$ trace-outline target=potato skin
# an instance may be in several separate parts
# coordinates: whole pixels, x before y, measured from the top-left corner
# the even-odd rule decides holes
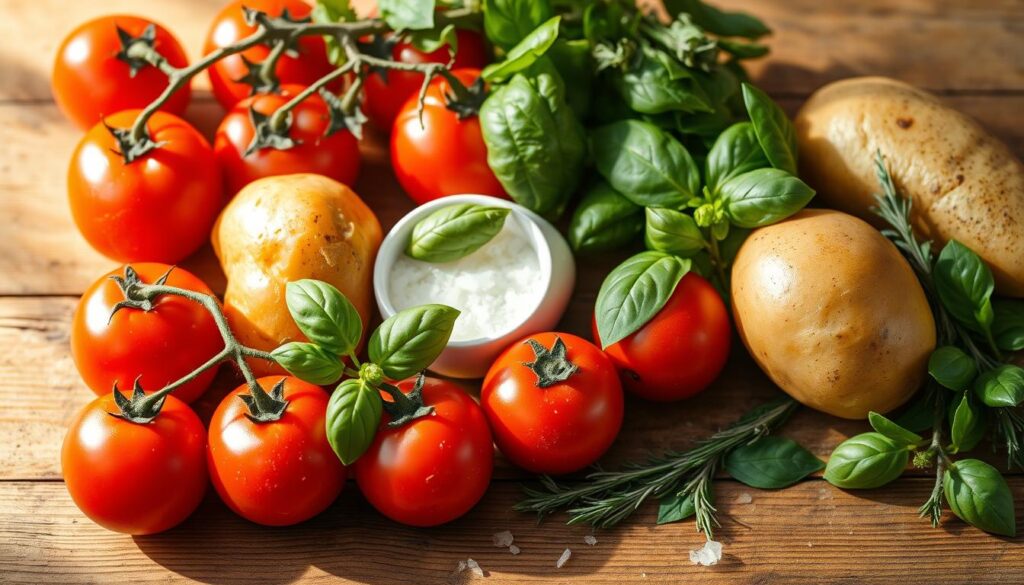
[[[777,385],[804,405],[844,418],[863,419],[871,410],[884,413],[902,405],[920,386],[927,370],[927,361],[936,344],[935,323],[925,294],[910,266],[890,242],[863,220],[832,210],[805,210],[782,222],[755,230],[740,249],[732,270],[732,295],[734,319],[741,338],[755,360]]]
[[[921,238],[936,240],[938,247],[953,238],[973,249],[992,267],[1000,294],[1021,297],[1024,291],[1024,166],[1003,143],[990,135],[972,119],[942,104],[936,97],[907,84],[880,76],[842,80],[819,89],[801,109],[795,120],[800,151],[801,175],[818,193],[818,198],[824,205],[846,211],[879,225],[879,220],[869,209],[874,205],[873,194],[880,191],[874,165],[877,150],[883,153],[897,188],[913,199],[915,229]]]
[[[244,187],[223,211],[213,230],[212,243],[228,281],[224,299],[225,312],[235,334],[244,345],[268,351],[286,342],[305,340],[289,314],[285,300],[285,287],[288,282],[306,278],[322,280],[335,286],[352,302],[362,318],[365,335],[372,308],[372,268],[382,237],[381,225],[375,215],[350,188],[332,179],[312,173],[262,178]],[[261,360],[251,360],[259,376],[284,371]]]

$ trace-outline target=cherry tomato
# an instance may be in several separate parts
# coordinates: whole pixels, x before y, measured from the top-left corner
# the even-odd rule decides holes
[[[214,221],[223,203],[221,176],[211,148],[205,139],[190,125],[176,116],[158,111],[148,120],[147,127],[150,137],[161,146],[126,164],[116,140],[104,124],[97,124],[80,141],[72,157],[68,178],[69,197],[72,215],[83,236],[98,251],[118,262],[155,261],[173,264],[185,258],[207,241]],[[129,110],[109,116],[106,123],[115,128],[130,128],[138,116],[139,110]]]
[[[397,179],[408,195],[419,205],[452,194],[481,194],[509,198],[487,163],[487,152],[477,115],[460,120],[455,112],[447,108],[445,96],[449,91],[447,82],[440,76],[432,81],[426,95],[421,126],[418,110],[418,95],[409,98],[396,117],[391,137],[391,161]],[[455,76],[468,87],[480,76],[479,70],[463,69],[454,72]]]
[[[110,415],[119,412],[111,392],[93,400],[76,415],[63,442],[61,458],[65,484],[74,502],[91,520],[109,530],[138,535],[158,533],[170,529],[185,520],[201,502],[207,486],[205,451],[206,442],[205,429],[196,414],[183,402],[171,395],[166,398],[160,413],[149,423],[135,423]]]
[[[311,12],[311,6],[302,0],[234,0],[224,7],[215,18],[207,35],[204,47],[204,54],[232,44],[256,32],[257,28],[246,23],[242,7],[266,13],[269,17],[280,17],[286,9],[291,18],[300,19],[308,17]],[[328,61],[325,44],[320,35],[308,35],[300,38],[290,50],[281,55],[275,67],[276,76],[281,84],[309,85],[333,70],[334,66]],[[226,109],[230,109],[239,101],[251,95],[252,85],[239,81],[250,72],[245,60],[257,65],[267,59],[271,51],[267,45],[258,45],[239,53],[228,56],[218,61],[207,71],[215,97]]]
[[[356,480],[364,496],[382,514],[402,524],[425,527],[442,524],[455,519],[469,511],[485,493],[493,471],[493,449],[490,431],[482,411],[471,397],[451,382],[427,377],[423,390],[424,405],[434,407],[433,413],[416,419],[395,429],[386,425],[392,419],[385,413],[372,445],[354,464]],[[414,381],[407,380],[397,386],[407,393],[414,387]]]
[[[503,454],[515,464],[535,473],[560,474],[579,470],[593,463],[609,448],[619,432],[623,418],[623,391],[615,368],[611,361],[599,348],[578,336],[562,333],[539,333],[513,345],[499,356],[486,375],[481,392],[481,405],[493,431],[496,444]],[[554,376],[543,373],[556,371]]]
[[[111,276],[126,277],[123,267],[106,274],[92,284],[83,295],[73,316],[70,340],[72,355],[78,370],[86,384],[98,395],[110,394],[115,382],[123,392],[130,392],[137,377],[145,391],[155,391],[185,376],[223,350],[224,342],[212,316],[199,304],[179,296],[162,296],[156,298],[150,311],[125,307],[111,316],[114,306],[125,297]],[[208,387],[216,374],[216,368],[211,368],[193,380],[174,390],[174,396],[186,403],[194,402]],[[174,268],[166,281],[167,285],[212,295],[212,291],[201,280],[182,268]],[[138,263],[130,265],[143,283],[153,283],[171,269],[170,265],[155,263]]]
[[[208,460],[212,483],[223,501],[235,512],[250,521],[269,526],[284,526],[304,521],[323,511],[337,498],[345,484],[346,470],[334,453],[327,440],[325,422],[329,396],[322,388],[294,377],[268,376],[256,380],[268,394],[283,380],[283,399],[288,403],[280,419],[268,422],[255,422],[249,418],[247,406],[238,396],[250,394],[249,386],[243,384],[227,395],[219,405],[210,422]]]
[[[371,123],[382,130],[390,131],[398,112],[410,97],[418,94],[423,80],[423,75],[418,72],[390,70],[384,76],[379,72],[371,72],[364,82],[364,97],[363,108]],[[456,69],[470,68],[481,69],[487,64],[487,53],[482,35],[475,31],[460,29],[456,31],[457,50],[453,61],[446,45],[432,52],[426,53],[417,49],[410,42],[400,41],[395,43],[391,51],[393,60],[405,63],[452,63],[451,68]]]
[[[55,100],[62,111],[70,120],[86,131],[105,117],[123,110],[143,108],[156,99],[167,87],[167,76],[158,69],[148,65],[141,68],[132,76],[128,62],[117,57],[123,48],[117,28],[134,37],[140,37],[149,25],[155,25],[154,49],[165,57],[170,65],[179,68],[187,66],[187,58],[179,42],[166,29],[150,20],[133,16],[118,15],[101,17],[82,24],[66,37],[58,50],[52,74],[52,88]],[[190,87],[186,85],[171,96],[161,109],[179,115],[184,112],[190,100]]]
[[[605,351],[619,371],[626,389],[646,399],[656,401],[671,401],[691,397],[706,388],[719,374],[727,361],[731,340],[730,324],[727,310],[719,294],[709,282],[697,274],[691,272],[682,279],[664,307],[646,324],[637,331],[618,342],[607,347]],[[601,344],[595,321],[593,325],[593,337]]]
[[[254,180],[269,176],[302,173],[311,173],[324,175],[351,186],[357,181],[360,165],[360,157],[357,139],[348,130],[340,130],[324,138],[330,120],[328,109],[322,98],[315,94],[304,100],[291,111],[292,121],[289,136],[299,144],[287,149],[264,148],[245,155],[255,133],[249,112],[250,106],[261,114],[270,115],[304,89],[299,86],[285,86],[280,94],[252,96],[241,101],[227,114],[216,133],[214,149],[224,175],[226,192],[232,195]]]

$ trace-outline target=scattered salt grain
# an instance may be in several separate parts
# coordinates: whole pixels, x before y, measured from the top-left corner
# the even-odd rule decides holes
[[[688,551],[690,560],[693,564],[698,564],[704,566],[711,566],[717,564],[722,555],[722,543],[710,540],[705,542],[704,546],[700,549]]]
[[[596,538],[592,535],[585,535],[583,539],[586,544],[590,546],[595,546],[598,542]]]
[[[466,562],[466,566],[470,569],[475,576],[481,577],[485,576],[484,572],[477,562],[469,557]]]
[[[508,550],[512,555],[516,555],[520,554],[521,550],[517,545],[511,544],[513,545],[509,545]]]
[[[560,569],[566,564],[571,557],[573,552],[567,547],[556,562],[555,566]]]
[[[506,548],[512,545],[514,541],[514,536],[510,531],[506,530],[492,535],[492,541],[494,546],[500,548]]]
[[[748,504],[752,503],[752,497],[749,493],[743,492],[737,495],[735,502],[738,504]]]

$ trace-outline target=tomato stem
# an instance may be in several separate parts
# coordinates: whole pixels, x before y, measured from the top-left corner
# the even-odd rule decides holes
[[[417,378],[413,389],[407,394],[403,393],[401,389],[387,382],[380,383],[378,387],[388,393],[393,401],[383,401],[383,407],[393,419],[388,423],[388,427],[400,427],[413,420],[431,414],[434,410],[433,406],[425,406],[422,397],[422,392],[426,377],[421,373]]]

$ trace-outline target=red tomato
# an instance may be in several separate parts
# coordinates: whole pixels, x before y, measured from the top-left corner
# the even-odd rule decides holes
[[[363,110],[374,125],[382,130],[391,131],[397,113],[411,96],[418,95],[424,76],[416,72],[389,70],[386,74],[386,80],[380,72],[371,72],[364,82],[364,95]],[[457,50],[451,68],[456,69],[470,68],[481,69],[487,64],[487,53],[482,35],[475,31],[459,29],[456,33]],[[425,53],[415,48],[411,43],[399,41],[392,48],[392,60],[405,63],[438,63],[447,64],[451,59],[448,45],[429,53]]]
[[[493,449],[490,431],[481,409],[469,395],[450,382],[427,377],[423,390],[424,405],[434,406],[434,412],[397,428],[387,427],[390,417],[385,413],[373,444],[354,464],[356,480],[364,496],[382,514],[402,524],[425,527],[442,524],[460,517],[472,508],[485,493],[493,471]],[[397,385],[406,393],[414,387],[414,380],[407,380]]]
[[[233,0],[214,19],[204,45],[204,54],[233,44],[258,30],[245,22],[242,6],[266,13],[272,17],[280,17],[286,9],[292,18],[304,18],[310,16],[311,6],[302,0]],[[292,51],[285,52],[279,59],[274,70],[281,84],[309,85],[333,70],[334,66],[328,61],[325,44],[320,35],[306,35],[297,41]],[[271,50],[267,45],[257,45],[242,52],[228,56],[218,61],[207,71],[215,97],[225,108],[230,109],[238,102],[251,94],[252,86],[238,81],[249,72],[245,59],[254,64],[262,63],[268,56]]]
[[[288,403],[282,418],[269,422],[254,422],[247,417],[249,411],[239,396],[251,392],[247,385],[241,385],[223,399],[210,421],[208,461],[212,482],[222,500],[235,512],[250,521],[269,526],[285,526],[304,521],[322,512],[337,498],[345,484],[346,470],[334,453],[327,440],[325,422],[329,396],[322,388],[294,377],[270,376],[257,379],[260,386],[269,393],[275,385],[284,379],[284,398]]]
[[[155,261],[173,264],[185,258],[207,241],[214,221],[223,203],[221,176],[211,148],[204,138],[190,125],[176,116],[157,111],[149,120],[147,126],[150,137],[161,146],[130,163],[125,163],[116,140],[103,124],[97,124],[80,141],[72,157],[68,178],[69,197],[72,215],[83,236],[98,251],[118,262]],[[138,116],[138,109],[118,113],[108,118],[106,123],[116,128],[130,128]]]
[[[592,464],[607,450],[618,434],[623,418],[623,393],[614,364],[600,349],[584,339],[566,333],[539,333],[513,345],[499,356],[486,375],[481,392],[481,404],[493,432],[497,446],[513,463],[535,473],[560,474],[575,471]],[[536,373],[533,363],[543,372],[546,365],[556,367],[561,374],[548,380]],[[530,343],[537,343],[540,347],[535,349]]]
[[[417,96],[409,98],[398,114],[391,134],[391,161],[397,180],[417,205],[452,194],[481,194],[509,198],[487,163],[487,152],[477,115],[460,120],[457,115],[446,107],[445,94],[449,92],[447,82],[439,76],[432,81],[426,95],[421,127]],[[454,72],[457,78],[469,87],[480,75],[479,70],[465,69]]]
[[[322,98],[315,94],[304,100],[291,111],[292,122],[289,134],[298,144],[292,148],[281,150],[270,148],[259,149],[246,157],[245,153],[255,134],[249,112],[250,106],[261,114],[270,115],[304,89],[298,86],[285,86],[279,95],[259,95],[244,99],[234,106],[224,119],[216,133],[214,149],[224,175],[226,192],[232,196],[250,182],[263,177],[299,173],[311,173],[324,175],[351,186],[356,182],[361,164],[357,139],[348,130],[340,130],[325,138],[324,134],[330,122],[328,110]]]
[[[131,392],[136,377],[147,392],[156,391],[190,373],[223,349],[224,342],[212,316],[197,303],[178,296],[162,296],[157,298],[151,311],[123,307],[111,317],[113,307],[125,297],[111,276],[126,276],[123,266],[105,275],[92,284],[83,295],[73,316],[70,340],[72,354],[78,370],[86,384],[98,395],[110,394],[115,381],[123,392]],[[193,402],[206,390],[215,376],[216,368],[211,368],[193,380],[173,391],[175,397],[187,403]],[[201,280],[182,268],[173,268],[167,281],[167,285],[213,295],[212,291]],[[144,283],[153,283],[170,269],[170,265],[155,263],[139,263],[131,265]]]
[[[58,50],[52,74],[52,88],[55,100],[62,111],[72,122],[87,130],[107,116],[123,110],[143,108],[156,99],[167,87],[167,76],[153,66],[142,67],[131,77],[129,64],[116,57],[123,47],[117,31],[118,26],[133,37],[139,37],[150,24],[155,24],[150,20],[133,16],[119,15],[101,17],[82,24],[66,37]],[[185,53],[173,35],[160,25],[155,25],[154,48],[166,58],[170,65],[180,68],[188,65]],[[161,109],[180,115],[186,110],[190,97],[189,85],[185,85],[170,97]]]
[[[160,413],[152,422],[142,424],[130,422],[109,414],[119,412],[111,392],[93,400],[76,415],[63,442],[61,458],[65,484],[74,502],[91,520],[109,530],[138,535],[158,533],[170,529],[185,520],[201,502],[207,486],[207,474],[205,456],[205,429],[196,414],[184,403],[172,396],[167,396]]]
[[[645,325],[629,336],[604,349],[620,372],[625,388],[646,399],[656,401],[671,401],[691,397],[706,388],[719,374],[727,361],[731,340],[730,324],[727,310],[719,294],[709,282],[697,274],[691,272],[682,279],[664,307]],[[594,339],[601,344],[595,321],[593,328]]]

